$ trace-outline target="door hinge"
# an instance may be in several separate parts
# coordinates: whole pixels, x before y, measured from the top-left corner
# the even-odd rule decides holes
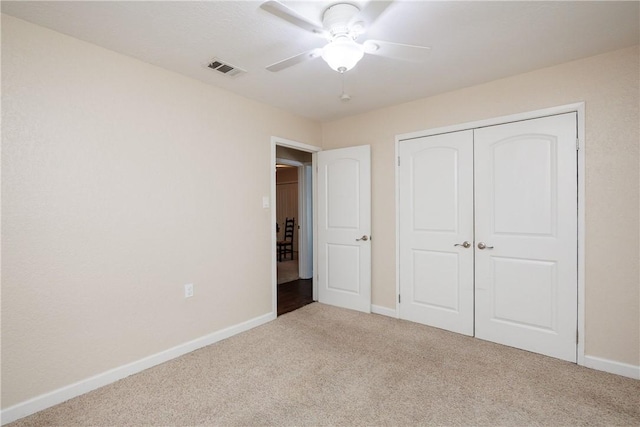
[[[576,149],[578,152],[580,144],[579,145],[579,140],[580,139],[576,138]]]
[[[397,161],[397,165],[400,166],[400,158],[398,155]]]
[[[580,331],[576,330],[576,344],[579,344],[579,332]]]
[[[399,293],[398,298],[398,303],[401,303],[401,296]]]

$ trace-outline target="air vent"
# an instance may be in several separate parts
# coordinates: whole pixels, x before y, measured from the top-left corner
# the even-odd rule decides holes
[[[216,58],[212,59],[207,65],[207,67],[217,72],[225,75],[231,77],[235,77],[242,74],[246,73],[246,70],[245,70],[224,62]]]

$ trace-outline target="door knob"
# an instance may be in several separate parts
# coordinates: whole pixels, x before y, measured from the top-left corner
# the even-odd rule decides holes
[[[461,244],[454,244],[454,246],[461,246],[465,248],[468,248],[472,245],[467,241],[465,241]]]
[[[356,241],[367,241],[370,239],[366,236],[368,235],[364,235],[360,238],[356,239]]]
[[[491,246],[487,246],[484,242],[479,242],[477,246],[480,250],[488,249],[492,249],[495,247]]]

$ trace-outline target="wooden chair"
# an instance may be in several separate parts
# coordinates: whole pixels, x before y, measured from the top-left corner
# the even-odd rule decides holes
[[[283,261],[288,253],[292,254],[291,255],[291,259],[293,260],[293,242],[294,234],[295,218],[285,218],[285,226],[283,240],[277,241],[278,257],[279,262]]]

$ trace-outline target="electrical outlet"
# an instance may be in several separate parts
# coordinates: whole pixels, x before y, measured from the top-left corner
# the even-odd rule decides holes
[[[184,297],[187,298],[193,297],[194,293],[194,288],[193,284],[185,284],[184,287]]]

